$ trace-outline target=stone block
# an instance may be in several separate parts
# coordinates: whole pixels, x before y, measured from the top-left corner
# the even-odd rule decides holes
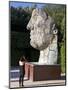
[[[59,79],[61,74],[61,69],[59,64],[53,65],[43,65],[39,64],[35,63],[37,64],[30,63],[26,63],[25,68],[25,72],[26,70],[25,75],[26,77],[32,81],[37,81],[50,80]]]

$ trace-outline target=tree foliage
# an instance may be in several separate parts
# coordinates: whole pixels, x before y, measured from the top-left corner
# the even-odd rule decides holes
[[[33,10],[36,6],[34,3],[33,7],[28,8],[30,7],[23,7],[25,8],[19,7],[20,8],[10,7],[10,22],[11,36],[11,66],[17,66],[18,65],[18,61],[23,54],[27,59],[29,61],[35,61],[33,62],[38,61],[39,55],[39,51],[34,49],[30,46],[30,41],[29,37],[30,37],[29,33],[29,29],[28,31],[26,27],[27,26],[29,19],[30,21],[31,14]]]
[[[30,18],[31,14],[31,12],[28,7],[24,8],[21,7],[17,8],[11,7],[10,10],[11,16],[10,14],[11,22],[11,30],[16,31],[25,31],[26,30],[26,26]]]

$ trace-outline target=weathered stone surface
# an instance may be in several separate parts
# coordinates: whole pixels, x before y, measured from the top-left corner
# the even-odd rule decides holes
[[[30,37],[31,41],[30,42],[31,46],[39,50],[40,50],[39,63],[52,64],[56,64],[57,62],[57,56],[58,52],[57,45],[57,34],[58,30],[56,29],[54,21],[47,13],[40,9],[34,9],[32,13],[31,19],[30,20],[27,26],[27,30],[28,28],[31,32],[30,33]]]

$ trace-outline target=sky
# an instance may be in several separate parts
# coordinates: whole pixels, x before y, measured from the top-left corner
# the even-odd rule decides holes
[[[30,7],[34,5],[35,3],[23,2],[18,2],[10,1],[10,6],[17,7],[28,7],[26,6]],[[38,3],[37,3],[36,2],[37,8],[42,8],[42,6],[46,5],[41,3],[42,4]]]

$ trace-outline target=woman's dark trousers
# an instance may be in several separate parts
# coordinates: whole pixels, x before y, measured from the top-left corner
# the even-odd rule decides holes
[[[23,86],[23,77],[24,79],[23,75],[20,75],[19,80],[19,86]]]

